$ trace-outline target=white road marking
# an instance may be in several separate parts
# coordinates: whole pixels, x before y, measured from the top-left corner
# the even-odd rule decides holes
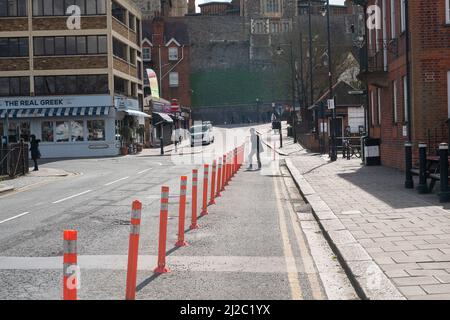
[[[142,174],[146,172],[147,172],[153,168],[149,168],[149,169],[144,170],[137,173],[138,174]]]
[[[51,203],[53,204],[57,204],[70,199],[86,194],[92,191],[93,190],[89,190],[82,192],[78,194],[70,196],[54,202]]]
[[[23,213],[22,213],[13,217],[6,219],[2,221],[0,221],[0,224],[6,223],[7,222],[18,218],[26,215],[30,213],[31,212],[25,212]]]
[[[118,182],[125,180],[129,178],[129,176],[122,178],[108,183],[103,186],[109,186]]]

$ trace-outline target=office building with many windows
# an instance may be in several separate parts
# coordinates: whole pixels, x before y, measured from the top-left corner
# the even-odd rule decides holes
[[[130,123],[143,124],[146,114],[142,112],[143,98],[141,43],[141,12],[130,0],[0,0],[0,134],[5,142],[27,141],[33,133],[41,142],[41,153],[44,158],[101,156],[118,154],[121,146],[121,127]],[[133,141],[140,141],[141,137],[132,136]]]

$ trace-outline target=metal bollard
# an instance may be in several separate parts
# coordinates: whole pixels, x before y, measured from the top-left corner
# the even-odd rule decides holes
[[[419,146],[419,179],[418,190],[419,194],[429,193],[428,192],[427,180],[426,173],[426,160],[427,162],[426,155],[426,151],[427,145],[423,143],[419,143],[418,148]]]
[[[160,155],[164,155],[164,142],[163,137],[160,137],[160,144],[161,148],[160,151]]]
[[[136,200],[132,204],[131,219],[130,236],[129,240],[128,263],[127,271],[126,288],[126,300],[134,300],[136,292],[137,267],[138,263],[138,254],[139,244],[140,230],[141,214],[142,206],[141,202]]]
[[[450,192],[448,186],[448,144],[446,143],[442,143],[439,145],[440,167],[440,188],[439,199],[441,203],[444,202],[449,202],[450,200]]]
[[[405,188],[412,189],[414,188],[414,183],[411,171],[412,167],[412,143],[410,142],[406,142],[405,145],[405,182],[404,184]]]

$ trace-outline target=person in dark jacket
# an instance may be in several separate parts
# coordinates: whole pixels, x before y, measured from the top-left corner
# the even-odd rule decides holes
[[[30,137],[31,139],[30,143],[30,147],[31,157],[34,162],[34,170],[32,171],[38,171],[38,165],[37,160],[40,159],[41,156],[40,152],[39,147],[40,140],[37,140],[35,135],[31,135]]]

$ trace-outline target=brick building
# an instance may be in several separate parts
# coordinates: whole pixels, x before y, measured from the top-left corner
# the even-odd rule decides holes
[[[33,133],[41,142],[42,157],[68,157],[114,155],[119,153],[120,141],[116,140],[124,125],[124,119],[128,116],[140,123],[145,114],[141,112],[143,98],[141,48],[141,22],[140,11],[129,0],[91,0],[84,4],[74,1],[13,0],[8,2],[0,1],[0,133],[6,141],[14,142],[20,139],[27,141]],[[81,12],[80,27],[70,25],[71,20],[65,7],[77,3]],[[141,138],[135,134],[135,142]]]
[[[370,0],[353,2],[367,6],[379,5],[381,15],[381,29],[367,30],[367,59],[363,59],[360,79],[366,81],[368,88],[370,136],[381,139],[381,160],[383,165],[399,168],[404,167],[404,143],[409,140],[417,146],[418,141],[428,143],[430,152],[434,152],[439,142],[448,142],[448,123],[450,104],[449,100],[450,90],[450,46],[450,0],[419,0],[415,1],[397,0]]]
[[[159,16],[150,21],[144,21],[143,29],[144,35],[143,45],[144,59],[144,69],[150,68],[154,70],[158,79],[159,91],[159,96],[168,101],[176,100],[180,107],[181,115],[178,114],[181,126],[187,128],[189,124],[191,105],[190,66],[190,42],[186,24],[181,20],[177,19],[173,20]],[[151,94],[150,86],[146,79],[144,90],[146,96]]]
[[[202,15],[226,15],[228,10],[232,9],[233,7],[231,3],[225,2],[218,2],[212,1],[214,2],[210,2],[204,3],[199,5],[201,12]]]

